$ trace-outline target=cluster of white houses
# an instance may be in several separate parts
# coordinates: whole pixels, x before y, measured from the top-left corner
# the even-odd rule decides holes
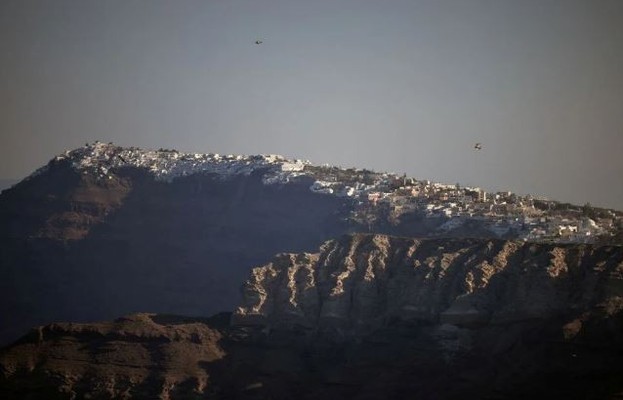
[[[440,230],[451,230],[470,220],[478,220],[496,235],[501,237],[505,235],[531,240],[547,240],[577,242],[590,242],[597,236],[607,234],[621,221],[621,214],[612,213],[590,218],[585,213],[545,209],[542,204],[555,204],[529,196],[522,196],[509,192],[489,193],[477,187],[462,187],[458,184],[452,185],[437,183],[391,174],[351,168],[347,169],[329,166],[314,166],[308,161],[288,159],[278,155],[254,155],[250,156],[184,153],[173,150],[146,150],[133,147],[125,148],[109,143],[96,142],[58,156],[55,160],[69,159],[74,167],[86,173],[93,172],[102,179],[110,178],[110,171],[115,168],[129,166],[146,169],[158,179],[169,181],[178,177],[201,173],[212,173],[224,179],[238,175],[248,175],[259,169],[265,170],[262,180],[266,184],[285,184],[301,176],[307,176],[315,180],[309,189],[314,192],[352,198],[358,205],[354,213],[385,206],[394,218],[399,218],[403,213],[418,212],[428,218],[444,218]],[[39,174],[45,167],[32,174]]]
[[[378,174],[375,183],[366,185],[359,182],[343,183],[325,176],[323,180],[316,181],[310,189],[317,192],[356,198],[360,207],[355,212],[365,212],[368,208],[387,207],[392,215],[397,218],[406,213],[419,212],[428,218],[442,218],[446,221],[439,227],[441,231],[454,229],[471,220],[479,221],[496,236],[518,238],[531,241],[579,242],[592,243],[598,236],[610,233],[620,217],[613,213],[605,217],[592,219],[580,212],[565,212],[535,207],[536,202],[543,204],[555,204],[546,200],[528,195],[524,196],[507,191],[490,193],[478,187],[462,187],[458,184],[451,185],[386,174]]]

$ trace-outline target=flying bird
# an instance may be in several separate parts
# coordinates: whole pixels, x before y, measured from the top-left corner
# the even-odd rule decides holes
[[[478,144],[477,142],[474,146],[475,149],[480,150],[482,149],[482,144],[478,142]]]
[[[255,43],[257,45],[259,45],[263,43],[263,41],[261,40],[256,40]]]

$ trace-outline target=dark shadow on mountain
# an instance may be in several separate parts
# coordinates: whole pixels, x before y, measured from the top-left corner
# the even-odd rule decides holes
[[[0,257],[4,278],[0,284],[0,341],[5,343],[26,331],[29,327],[62,320],[94,321],[145,310],[163,314],[210,315],[221,310],[232,310],[237,301],[239,288],[253,266],[263,264],[277,252],[314,251],[323,241],[352,229],[345,220],[351,205],[348,199],[313,193],[309,190],[311,179],[304,177],[286,185],[267,185],[261,182],[264,171],[258,170],[249,176],[238,176],[225,180],[213,175],[196,175],[178,178],[169,183],[154,180],[147,172],[132,168],[121,168],[115,175],[118,183],[98,183],[60,164],[48,172],[21,183],[0,201],[6,205],[0,219],[7,222],[1,234]],[[110,188],[98,189],[98,185],[118,185],[120,192]],[[85,231],[85,236],[75,239],[64,238],[63,234],[78,237]],[[111,192],[119,193],[113,200],[107,199]],[[59,217],[50,222],[50,215]],[[83,196],[76,200],[76,192]]]

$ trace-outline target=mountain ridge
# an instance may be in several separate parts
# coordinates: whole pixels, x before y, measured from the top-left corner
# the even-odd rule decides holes
[[[463,237],[504,238],[531,241],[621,243],[620,215],[611,211],[524,199],[508,193],[484,201],[485,192],[360,169],[343,169],[273,156],[235,156],[197,155],[170,150],[150,151],[95,142],[53,159],[44,168],[0,194],[0,272],[6,277],[0,284],[0,344],[13,340],[30,327],[54,321],[108,319],[138,311],[199,315],[234,309],[238,288],[252,266],[265,264],[275,253],[313,251],[323,242],[346,233],[373,232],[412,237]],[[161,173],[165,164],[176,173]]]
[[[306,160],[289,159],[279,155],[220,155],[216,153],[182,153],[172,149],[145,150],[134,147],[125,148],[109,143],[94,142],[83,147],[62,153],[23,180],[27,182],[55,166],[66,165],[78,174],[88,176],[101,186],[109,186],[130,170],[152,178],[156,181],[172,183],[176,179],[197,176],[210,176],[219,180],[227,180],[240,176],[261,175],[265,185],[281,185],[310,181],[309,190],[315,193],[333,195],[353,202],[348,218],[358,225],[367,225],[370,232],[380,213],[393,224],[402,218],[408,219],[414,213],[430,218],[441,218],[445,224],[438,224],[437,235],[441,236],[454,230],[477,231],[474,225],[486,220],[486,235],[503,238],[515,237],[530,241],[608,242],[613,238],[623,237],[623,212],[584,205],[580,206],[540,198],[529,195],[521,196],[509,191],[489,193],[477,187],[464,187],[432,182],[394,174],[354,168],[346,169],[327,165],[317,166]]]
[[[189,398],[408,398],[522,398],[540,395],[570,398],[615,398],[623,392],[623,350],[623,258],[619,212],[536,199],[507,192],[493,193],[362,169],[321,166],[277,156],[242,156],[198,155],[163,149],[156,151],[94,143],[59,156],[31,176],[0,195],[0,271],[7,279],[0,280],[0,341],[20,340],[0,350],[0,393],[11,398]],[[174,315],[207,315],[234,310],[211,318]]]

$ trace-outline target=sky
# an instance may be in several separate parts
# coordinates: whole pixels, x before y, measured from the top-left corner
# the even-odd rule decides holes
[[[23,178],[58,154],[96,140],[122,145],[226,154],[276,154],[346,167],[357,167],[405,174],[421,179],[543,196],[562,201],[623,209],[623,0],[428,0],[321,0],[307,1],[285,0],[97,0],[2,0],[0,6],[0,178]],[[481,141],[482,151],[472,148]]]

